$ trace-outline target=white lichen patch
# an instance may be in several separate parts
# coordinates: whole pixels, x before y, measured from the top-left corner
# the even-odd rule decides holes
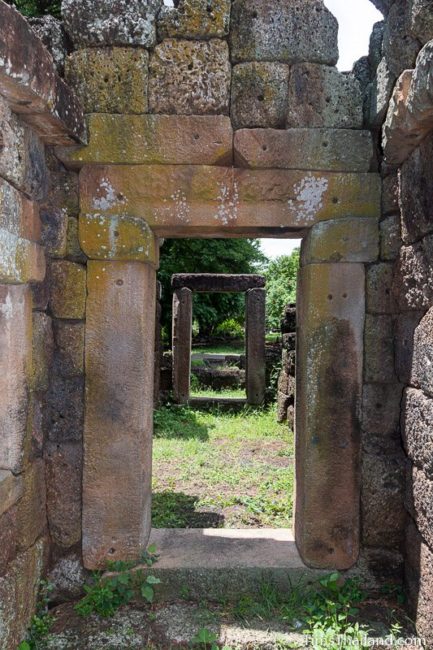
[[[93,199],[93,203],[92,204],[94,209],[104,211],[109,210],[115,206],[125,204],[126,200],[123,196],[118,193],[111,183],[108,178],[102,178],[100,184],[96,191],[96,195]]]
[[[175,213],[176,219],[184,223],[190,223],[190,208],[188,204],[187,198],[182,190],[176,190],[170,197],[171,201],[173,201],[175,205]]]
[[[295,223],[310,223],[315,221],[317,214],[323,207],[323,199],[329,184],[328,179],[321,177],[317,177],[309,173],[295,186],[294,191],[295,199],[288,199],[288,206],[290,210],[294,212],[294,219]]]
[[[217,212],[214,219],[216,220],[224,225],[228,225],[237,220],[238,212],[239,196],[238,185],[235,179],[231,187],[230,187],[223,183],[219,183],[218,205]]]

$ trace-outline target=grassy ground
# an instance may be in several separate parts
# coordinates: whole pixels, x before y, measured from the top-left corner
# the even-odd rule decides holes
[[[192,354],[219,354],[223,355],[230,354],[245,354],[245,348],[243,344],[237,343],[231,343],[229,342],[225,344],[218,344],[211,346],[193,346],[192,350]]]
[[[197,389],[191,388],[190,395],[193,398],[207,398],[212,399],[216,398],[233,399],[246,399],[246,393],[245,389],[226,389],[219,391],[215,391],[211,389]]]
[[[153,526],[159,527],[287,527],[291,525],[293,481],[293,435],[286,426],[276,423],[275,409],[261,410],[246,409],[239,413],[220,411],[216,409],[206,412],[186,407],[163,407],[155,412],[154,464],[153,477]]]

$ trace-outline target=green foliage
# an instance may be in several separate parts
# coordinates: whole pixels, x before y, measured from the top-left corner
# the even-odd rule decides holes
[[[287,304],[296,302],[297,275],[299,266],[299,249],[295,249],[290,256],[281,256],[270,262],[266,270],[267,290],[266,305],[267,325],[269,329],[279,330],[283,311]]]
[[[24,15],[28,17],[35,17],[50,14],[60,18],[61,12],[61,0],[6,0],[7,3],[14,6]]]
[[[215,328],[215,335],[235,339],[242,339],[245,334],[245,328],[238,321],[233,318],[230,318],[225,320],[221,323]]]
[[[154,599],[154,586],[161,583],[159,579],[151,575],[147,575],[143,569],[136,569],[137,565],[144,565],[151,567],[157,560],[156,549],[152,545],[142,556],[139,562],[112,561],[107,563],[107,570],[113,574],[105,577],[102,572],[94,572],[92,584],[85,586],[86,595],[75,605],[75,610],[82,616],[88,616],[95,613],[105,618],[110,617],[122,606],[129,604],[134,597],[141,596],[147,603],[152,603]]]
[[[216,239],[178,239],[166,241],[161,250],[161,262],[159,274],[159,279],[163,287],[163,297],[162,304],[163,324],[169,332],[171,328],[171,303],[172,299],[171,276],[176,273],[257,273],[267,260],[261,251],[259,241],[246,239],[230,239],[226,240]],[[232,318],[242,324],[245,314],[245,300],[242,294],[228,293],[230,294],[194,294],[194,318],[198,323],[200,335],[211,336],[218,325],[228,318]]]
[[[48,606],[50,598],[50,594],[53,589],[51,584],[41,579],[39,586],[39,596],[36,607],[36,611],[31,620],[30,628],[26,639],[19,644],[17,650],[42,650],[46,647],[45,640],[49,633],[54,621],[54,617],[49,614]]]
[[[203,650],[219,650],[219,646],[217,645],[218,637],[214,633],[210,631],[206,628],[201,628],[191,642],[192,646],[200,648]]]

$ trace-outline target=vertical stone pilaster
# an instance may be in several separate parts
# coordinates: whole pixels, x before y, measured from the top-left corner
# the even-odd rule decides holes
[[[303,560],[311,567],[347,570],[358,559],[360,528],[360,403],[362,394],[363,340],[365,313],[365,270],[362,264],[352,263],[326,264],[309,264],[300,270],[298,292],[297,392],[296,399],[296,503],[295,525],[296,541]]]
[[[262,288],[251,289],[246,292],[246,376],[247,398],[248,403],[252,405],[261,405],[264,401],[265,396],[266,378],[265,337],[265,316],[266,290]]]
[[[173,321],[172,334],[173,338],[172,342],[173,358],[173,385],[174,399],[176,403],[184,404],[188,402],[190,390],[191,358],[192,330],[192,315],[193,295],[191,289],[183,288],[174,292],[173,297]]]
[[[84,436],[83,517],[83,554],[85,566],[91,569],[104,566],[107,559],[136,559],[145,548],[150,530],[151,486],[151,459],[154,369],[155,297],[155,272],[150,264],[135,262],[100,262],[90,261],[88,265],[88,294],[86,320],[86,410]]]

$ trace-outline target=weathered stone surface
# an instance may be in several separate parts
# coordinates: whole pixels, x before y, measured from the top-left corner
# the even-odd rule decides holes
[[[367,56],[364,56],[354,63],[352,70],[352,74],[357,80],[359,84],[361,90],[362,96],[366,96],[367,89],[371,81],[372,72],[371,70],[369,61]]]
[[[44,279],[46,270],[44,251],[42,247],[35,243],[16,236],[5,230],[0,229],[0,248],[2,252],[0,260],[0,281],[4,284],[24,284],[31,281],[35,282],[39,282]]]
[[[81,440],[83,433],[84,411],[84,382],[81,377],[65,378],[58,374],[53,374],[51,378],[49,390],[46,399],[46,406],[43,413],[44,419],[44,429],[49,440],[57,442],[72,441]]]
[[[385,439],[394,433],[399,431],[400,411],[400,407],[402,395],[402,386],[397,383],[392,384],[368,384],[364,385],[363,393],[362,412],[362,426],[364,431],[368,433],[367,438],[375,434]]]
[[[421,321],[415,331],[413,348],[412,371],[412,378],[415,384],[421,388],[426,393],[433,397],[433,375],[432,371],[433,359],[433,308],[431,308]]]
[[[433,481],[433,430],[431,424],[433,421],[433,400],[425,395],[422,391],[415,389],[409,388],[404,391],[404,397],[402,405],[402,413],[401,417],[402,433],[406,451],[410,459],[414,462],[416,466],[423,470],[426,476]]]
[[[54,208],[42,207],[40,213],[42,225],[42,229],[41,242],[49,256],[54,258],[56,257],[61,258],[66,255],[67,239],[68,217],[66,211],[58,207]]]
[[[363,123],[362,98],[359,83],[352,74],[339,72],[336,68],[315,64],[303,63],[292,66],[290,78],[287,125],[291,127],[326,128],[362,128]]]
[[[394,367],[394,321],[392,316],[384,315],[373,315],[367,314],[365,322],[365,367],[364,374],[366,383],[395,383],[396,377]]]
[[[266,377],[265,339],[266,317],[265,311],[266,303],[266,290],[262,288],[255,288],[247,291],[246,296],[246,380],[247,402],[252,405],[262,405],[265,399]]]
[[[75,263],[64,260],[53,261],[50,267],[50,308],[54,317],[66,319],[84,319],[86,300],[86,271],[84,267]]]
[[[315,170],[351,172],[369,172],[373,157],[373,146],[371,134],[366,131],[361,131],[337,129],[289,129],[285,130],[269,129],[241,129],[236,132],[234,137],[235,163],[239,166],[252,168]]]
[[[54,344],[51,318],[42,312],[33,312],[33,327],[32,380],[31,384],[34,391],[44,391],[48,389],[49,381],[49,372],[53,354]]]
[[[11,562],[15,559],[17,552],[17,543],[18,535],[16,505],[6,511],[0,517],[0,577],[6,573]]]
[[[80,174],[82,214],[102,214],[106,215],[131,214],[143,217],[159,237],[183,233],[218,234],[227,231],[241,233],[260,233],[260,228],[266,228],[267,235],[274,231],[281,236],[283,228],[299,229],[311,226],[315,222],[348,216],[375,217],[380,213],[380,176],[373,174],[341,174],[326,172],[307,172],[287,170],[256,170],[203,166],[146,165],[138,166],[85,167]]]
[[[88,298],[86,320],[86,406],[83,490],[83,555],[86,568],[104,567],[107,559],[137,559],[145,548],[150,530],[152,416],[153,408],[153,367],[155,316],[155,272],[149,264],[90,261],[88,275]],[[116,344],[120,339],[124,345]]]
[[[360,425],[358,418],[361,402],[365,300],[365,275],[363,264],[322,264],[305,266],[300,273],[298,312],[298,365],[296,398],[297,418],[297,485],[295,527],[297,544],[303,559],[309,566],[324,568],[348,568],[356,562],[359,550],[359,506],[360,494],[359,471]]]
[[[382,216],[398,213],[400,208],[399,203],[399,178],[396,172],[384,177],[382,184]]]
[[[415,310],[427,310],[433,303],[433,266],[432,262],[433,238],[431,235],[426,237],[422,240],[412,245],[402,247],[396,264],[393,290],[397,296],[399,307],[401,311]]]
[[[416,625],[418,634],[425,639],[427,648],[433,644],[433,633],[431,625],[433,618],[433,552],[423,540],[414,523],[411,520],[406,530],[406,558],[405,567],[406,585],[408,592],[410,610]]]
[[[37,206],[34,202],[29,201],[22,193],[18,191],[8,182],[0,178],[0,229],[22,238],[38,242],[40,235],[40,224]]]
[[[395,359],[397,376],[402,383],[409,384],[413,384],[414,380],[413,373],[413,358],[415,331],[424,315],[424,312],[411,311],[400,314],[396,320],[395,329]]]
[[[416,57],[422,45],[410,34],[409,18],[407,8],[407,0],[393,0],[385,25],[383,37],[383,53],[386,58],[392,72],[397,76],[404,70],[414,68]]]
[[[43,146],[41,142],[30,128],[20,122],[17,116],[13,114],[6,101],[0,96],[0,129],[2,144],[0,151],[0,175],[31,198],[38,200],[44,196],[47,188],[47,173]]]
[[[32,320],[30,291],[26,286],[0,286],[0,348],[3,352],[0,356],[0,420],[1,424],[0,447],[0,469],[7,469],[19,474],[22,468],[23,445],[26,432],[28,400],[28,384],[31,368],[32,334],[31,336]]]
[[[384,33],[385,21],[381,21],[374,24],[369,43],[369,53],[368,58],[371,70],[374,74],[377,69],[382,58],[383,33]]]
[[[71,553],[57,560],[55,564],[48,574],[48,581],[53,588],[50,594],[52,600],[56,602],[65,602],[71,600],[75,600],[84,594],[83,586],[86,581],[86,574],[83,568],[81,557],[75,553]]]
[[[237,65],[233,68],[231,94],[231,117],[234,129],[263,127],[276,128],[284,128],[286,120],[289,76],[290,67],[286,64],[262,62],[251,62]]]
[[[403,164],[400,171],[400,196],[402,231],[402,236],[405,243],[412,243],[425,235],[433,231],[433,213],[431,208],[433,201],[433,190],[430,180],[433,174],[433,136],[428,136]]]
[[[312,227],[303,243],[301,254],[301,264],[308,264],[322,262],[368,262],[374,261],[378,258],[379,248],[379,232],[377,220],[370,218],[349,218],[351,217],[320,222]]]
[[[46,529],[46,492],[44,470],[44,462],[40,459],[35,461],[29,466],[26,467],[23,475],[23,495],[17,505],[17,525],[20,532],[18,542],[18,546],[20,550],[25,550],[33,545]]]
[[[158,36],[161,40],[165,38],[176,38],[199,39],[222,38],[228,34],[230,20],[231,0],[214,0],[211,4],[206,0],[180,0],[175,7],[163,6],[158,16],[157,26]]]
[[[233,156],[233,134],[230,119],[224,116],[152,115],[135,116],[129,115],[113,115],[95,114],[88,117],[89,130],[91,136],[89,146],[82,148],[57,150],[66,165],[70,167],[80,167],[85,164],[154,164],[231,165]]]
[[[69,216],[73,216],[77,217],[79,213],[79,196],[78,173],[71,171],[57,170],[50,170],[48,194],[43,204],[53,208],[60,208]]]
[[[99,215],[80,216],[79,225],[79,238],[81,247],[88,258],[97,260],[130,261],[136,261],[147,262],[157,266],[159,261],[159,245],[151,229],[143,219],[125,216],[114,217],[116,216],[106,217]]]
[[[232,4],[230,39],[232,60],[236,62],[255,61],[278,61],[292,63],[307,61],[334,65],[338,59],[338,46],[337,42],[338,24],[336,20],[320,0],[308,0],[301,2],[284,1],[276,3],[271,0],[235,0]]]
[[[77,263],[86,264],[87,258],[81,248],[79,240],[78,227],[78,219],[74,217],[69,217],[68,220],[67,239],[66,258]]]
[[[409,0],[407,12],[408,10],[409,21],[411,34],[423,45],[425,44],[433,38],[433,8],[431,2],[428,0]]]
[[[172,332],[173,372],[172,377],[174,398],[177,403],[184,404],[188,402],[190,391],[191,359],[192,325],[192,315],[193,299],[191,289],[183,287],[175,290],[173,294],[172,321]]]
[[[394,295],[392,291],[393,277],[393,263],[381,263],[372,265],[368,268],[367,275],[367,311],[370,313],[385,314],[396,313],[397,307]]]
[[[150,112],[157,113],[190,115],[195,114],[229,114],[229,104],[231,70],[227,43],[216,39],[205,42],[167,39],[156,47],[150,59],[149,100]]]
[[[52,57],[22,15],[15,9],[3,2],[0,7],[0,24],[2,28],[0,43],[0,84],[1,94],[6,98],[14,112],[21,114],[23,120],[31,124],[45,142],[51,144],[68,144],[74,141],[85,142],[86,136],[82,110],[72,91],[56,73]]]
[[[62,547],[69,547],[81,541],[81,503],[82,481],[82,464],[83,458],[82,445],[78,443],[66,443],[62,444],[50,443],[46,447],[44,456],[46,471],[47,497],[47,509],[48,523],[51,537],[54,543]]]
[[[251,289],[260,288],[264,288],[266,284],[266,280],[264,276],[252,274],[215,274],[177,273],[172,276],[171,285],[173,289],[178,289],[187,288],[195,292],[245,292]]]
[[[156,40],[156,16],[162,4],[162,0],[98,0],[97,5],[91,0],[62,0],[62,16],[65,28],[76,48],[103,45],[137,46],[152,47]]]
[[[382,58],[377,69],[375,77],[368,92],[365,113],[366,122],[370,127],[375,128],[381,127],[387,113],[390,98],[393,90],[396,77],[390,70],[386,59]]]
[[[380,259],[387,261],[393,261],[397,259],[402,243],[401,234],[400,219],[399,215],[391,215],[380,222]]]
[[[145,49],[116,48],[90,48],[79,50],[70,55],[66,62],[65,76],[67,81],[74,89],[86,113],[146,113],[148,109],[148,99],[147,95],[149,54]]]
[[[22,495],[23,489],[22,476],[15,476],[8,470],[0,470],[0,516],[8,510],[17,502]]]
[[[33,30],[41,40],[52,56],[56,68],[60,75],[63,75],[65,61],[70,45],[65,31],[62,22],[53,16],[48,15],[28,19]]]
[[[430,548],[433,548],[433,480],[428,478],[423,471],[415,466],[410,466],[407,472],[406,505],[411,515],[415,521],[420,532]]]
[[[405,458],[402,451],[401,454],[381,456],[367,454],[363,454],[362,471],[362,518],[363,542],[366,546],[381,547],[391,547],[398,546],[403,537],[406,518],[406,512],[404,506]]]
[[[56,367],[61,375],[66,378],[74,377],[82,375],[84,371],[84,323],[70,323],[59,320],[55,320],[53,324],[54,328],[54,336],[56,347]]]

